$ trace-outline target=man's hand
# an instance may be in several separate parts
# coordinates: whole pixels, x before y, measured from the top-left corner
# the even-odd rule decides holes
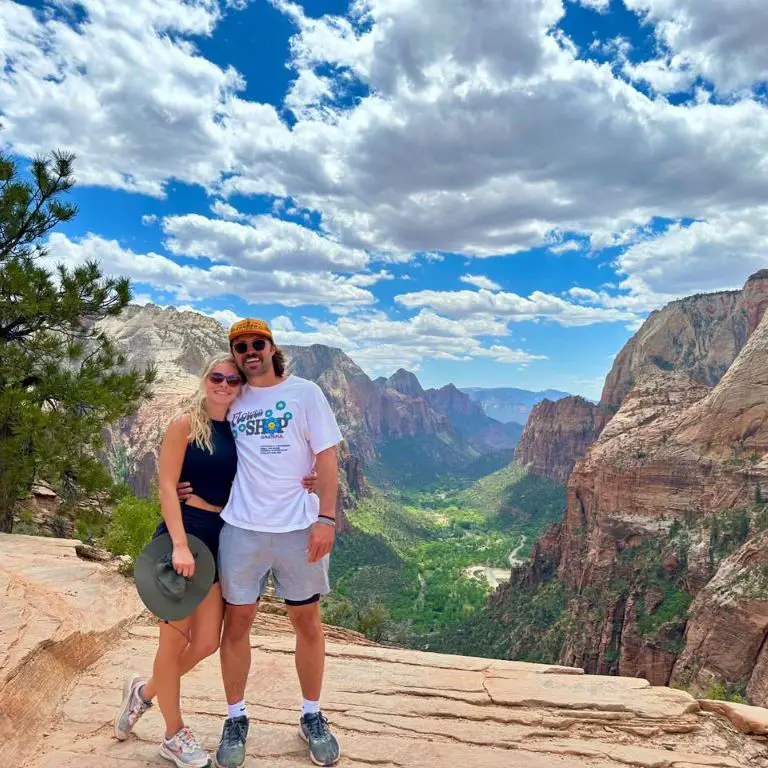
[[[333,526],[320,523],[315,523],[310,532],[308,543],[308,562],[313,563],[318,561],[332,550],[335,539],[335,530]]]
[[[183,482],[177,484],[177,495],[181,503],[189,499],[193,494],[193,490],[190,482]]]

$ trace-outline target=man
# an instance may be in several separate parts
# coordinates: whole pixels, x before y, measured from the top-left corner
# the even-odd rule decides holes
[[[248,383],[230,410],[228,418],[237,443],[238,469],[229,500],[221,514],[225,522],[219,545],[219,571],[226,608],[220,653],[228,713],[214,763],[217,768],[239,768],[245,763],[245,745],[249,724],[244,698],[251,658],[250,631],[270,571],[278,594],[284,598],[296,636],[295,660],[303,699],[299,733],[308,743],[312,762],[323,767],[337,763],[341,751],[320,708],[325,652],[318,597],[329,592],[328,570],[329,555],[334,543],[338,483],[336,445],[343,439],[331,409],[321,389],[313,382],[286,373],[283,352],[276,348],[268,323],[248,318],[233,325],[229,334],[231,350]],[[314,464],[317,475],[316,494],[308,494],[301,486],[302,477],[309,474]]]

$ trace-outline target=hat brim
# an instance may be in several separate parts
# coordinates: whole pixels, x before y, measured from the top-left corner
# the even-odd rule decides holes
[[[149,542],[136,560],[134,567],[134,580],[141,600],[154,615],[163,620],[170,621],[182,620],[192,614],[209,592],[215,577],[216,564],[209,548],[197,537],[187,533],[188,546],[195,557],[195,571],[188,583],[183,597],[177,601],[160,591],[155,578],[155,566],[159,558],[172,552],[173,546],[169,534],[162,534]]]

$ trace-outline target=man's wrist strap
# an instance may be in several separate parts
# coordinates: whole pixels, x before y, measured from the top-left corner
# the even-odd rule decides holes
[[[317,521],[322,524],[333,526],[335,527],[336,523],[336,519],[332,517],[325,515],[319,515]]]

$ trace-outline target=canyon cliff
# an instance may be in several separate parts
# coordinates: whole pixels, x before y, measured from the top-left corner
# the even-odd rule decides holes
[[[516,459],[536,472],[565,484],[577,460],[582,458],[641,377],[641,372],[654,368],[669,372],[680,371],[686,373],[695,383],[710,387],[716,385],[734,361],[761,320],[768,302],[768,270],[760,270],[748,279],[742,290],[700,294],[674,301],[650,314],[639,330],[618,354],[606,378],[599,403],[593,404],[579,397],[571,396],[554,401],[545,399],[532,410],[516,451]]]
[[[480,451],[493,450],[505,451],[513,449],[517,444],[522,433],[522,426],[515,422],[503,423],[486,415],[481,404],[471,399],[469,395],[461,391],[451,383],[439,389],[428,389],[425,394],[427,400],[433,409],[446,415],[457,430],[468,442]]]
[[[653,683],[682,685],[700,693],[713,686],[761,705],[768,704],[768,601],[768,555],[766,551],[767,510],[762,491],[768,488],[768,336],[768,271],[752,275],[742,291],[693,297],[672,304],[653,314],[619,355],[605,383],[602,406],[616,411],[569,474],[565,517],[534,545],[531,566],[519,569],[493,599],[500,614],[518,589],[549,590],[560,600],[552,626],[559,629],[552,645],[561,664],[577,664],[590,672],[644,677]]]
[[[708,386],[715,386],[729,368],[762,318],[768,301],[768,270],[760,270],[748,279],[742,290],[700,294],[672,302],[660,310],[652,312],[639,330],[617,356],[606,379],[600,401],[601,405],[614,409],[618,408],[636,381],[638,372],[649,363],[666,370],[686,370],[695,381]]]
[[[584,456],[588,448],[595,440],[609,418],[608,413],[597,405],[579,396],[570,396],[554,401],[546,399],[534,406],[516,449],[515,459],[533,473],[545,476],[565,485],[576,461]]]

